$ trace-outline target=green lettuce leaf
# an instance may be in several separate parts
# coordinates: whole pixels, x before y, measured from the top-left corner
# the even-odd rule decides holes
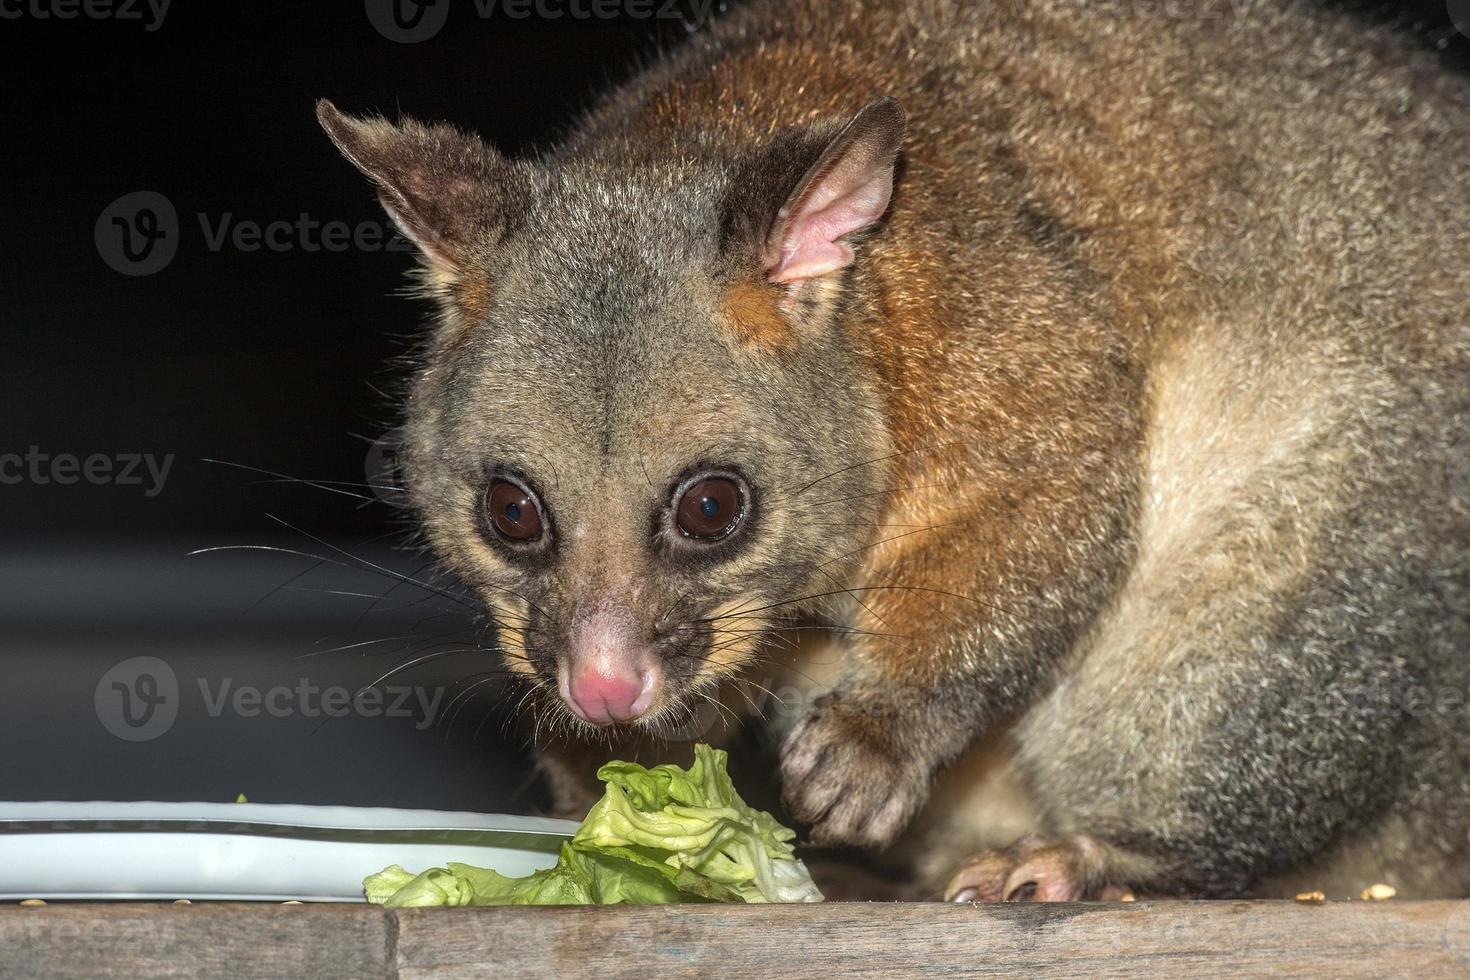
[[[563,845],[556,866],[519,878],[509,878],[489,870],[453,863],[415,875],[395,865],[365,879],[364,890],[369,902],[397,907],[538,904],[652,904],[682,902],[807,902],[823,900],[802,863],[794,857],[793,833],[765,812],[750,807],[739,797],[727,772],[727,753],[701,744],[695,747],[695,762],[688,770],[669,764],[649,769],[630,762],[612,762],[602,767],[597,775],[608,785],[603,798],[595,804],[571,841]]]

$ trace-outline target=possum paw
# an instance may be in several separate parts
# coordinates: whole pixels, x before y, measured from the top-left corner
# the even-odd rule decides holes
[[[787,737],[782,754],[782,791],[794,817],[812,826],[811,839],[817,844],[847,844],[881,847],[893,842],[926,797],[928,767],[898,753],[884,734],[887,727],[870,714],[838,697],[830,696],[819,702]]]
[[[986,851],[970,859],[951,879],[945,890],[945,900],[955,902],[1131,900],[1132,894],[1126,886],[1108,880],[1105,850],[1093,837],[1077,833],[1058,843],[1034,836],[1025,836],[1007,848]]]

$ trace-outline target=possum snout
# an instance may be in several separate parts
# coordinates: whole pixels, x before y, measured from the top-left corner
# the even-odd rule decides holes
[[[583,720],[599,726],[635,721],[645,715],[658,698],[664,683],[657,656],[636,627],[633,615],[616,607],[600,606],[573,621],[567,656],[558,663],[558,689],[567,706]]]

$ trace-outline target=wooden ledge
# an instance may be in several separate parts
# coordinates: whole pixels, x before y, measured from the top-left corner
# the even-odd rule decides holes
[[[498,977],[594,975],[600,980],[619,977],[966,976],[1062,975],[1129,976],[1158,972],[1174,976],[1464,976],[1470,973],[1470,901],[1378,902],[1187,902],[980,905],[836,903],[812,906],[697,906],[388,910],[364,905],[205,903],[183,906],[147,903],[53,903],[43,907],[0,906],[0,977],[262,976],[299,977]]]

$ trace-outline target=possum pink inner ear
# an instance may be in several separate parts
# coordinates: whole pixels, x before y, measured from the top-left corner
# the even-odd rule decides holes
[[[896,161],[904,133],[905,115],[895,99],[884,97],[864,107],[827,146],[817,161],[808,169],[777,213],[764,255],[768,278],[780,284],[814,278],[839,270],[854,261],[853,249],[843,238],[878,221],[888,206],[892,191]]]
[[[477,137],[444,124],[427,125],[408,119],[395,125],[380,117],[354,117],[345,115],[326,99],[317,102],[316,113],[321,125],[340,152],[376,185],[380,200],[398,229],[417,245],[430,267],[454,276],[467,270],[476,248],[493,241],[500,223],[501,185],[508,168],[501,156]]]

